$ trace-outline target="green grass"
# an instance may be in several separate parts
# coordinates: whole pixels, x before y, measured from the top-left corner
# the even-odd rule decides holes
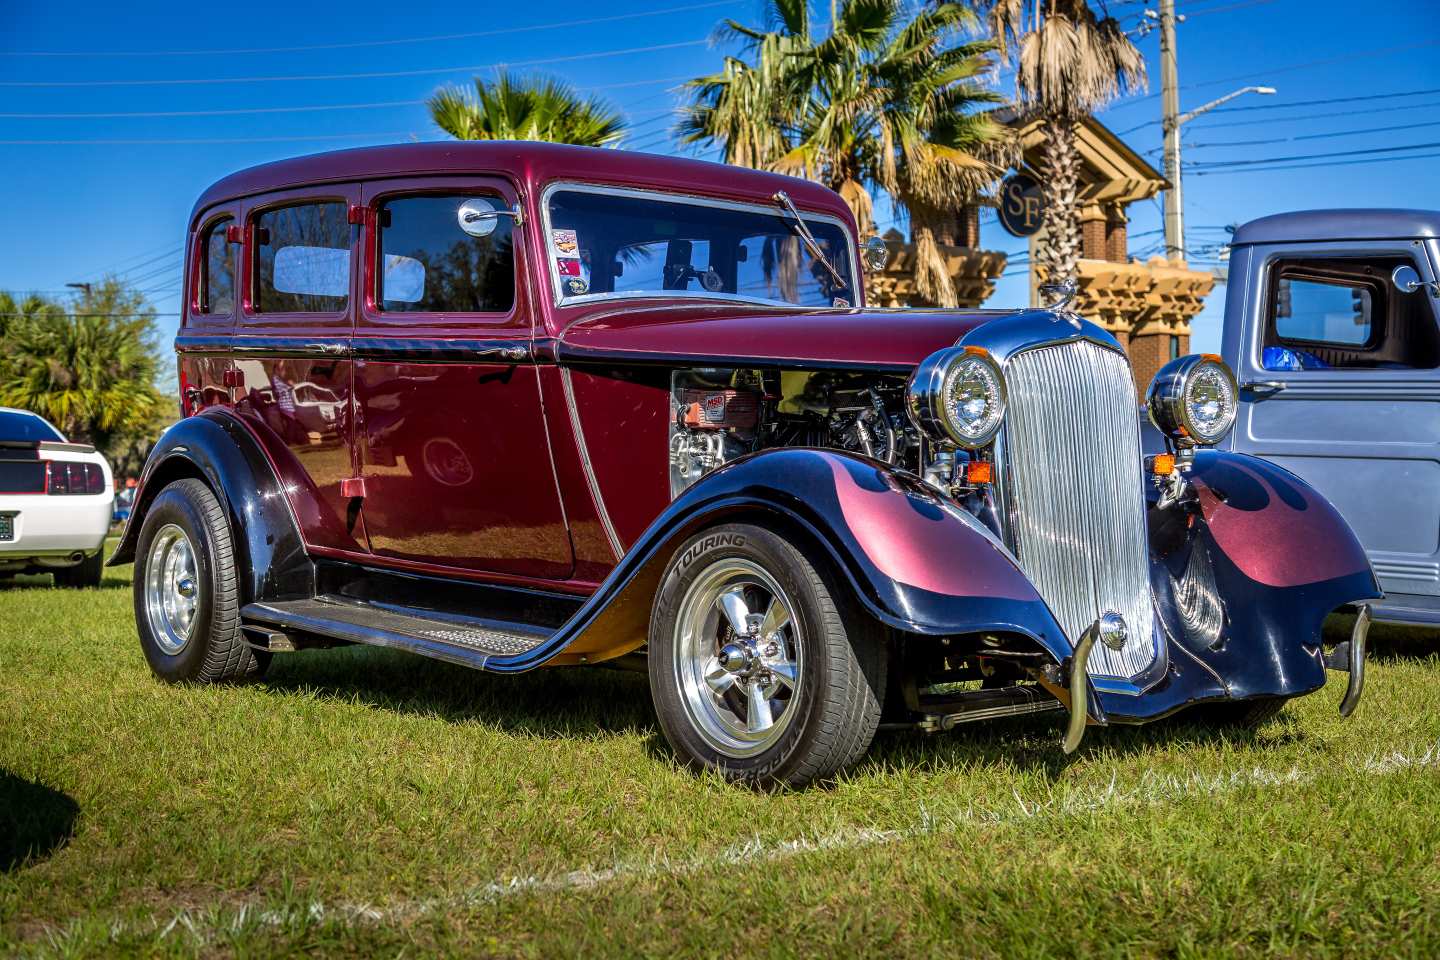
[[[38,578],[0,586],[0,954],[271,956],[277,953],[575,955],[1216,956],[1440,955],[1440,664],[1430,637],[1380,628],[1366,699],[1348,722],[1336,715],[1340,683],[1290,705],[1279,720],[1255,734],[1218,734],[1184,722],[1091,732],[1073,760],[1058,753],[1059,715],[964,729],[942,737],[884,735],[861,766],[832,788],[764,795],[682,772],[657,732],[644,677],[591,668],[498,679],[386,651],[355,648],[278,657],[265,683],[243,687],[166,687],[150,677],[134,637],[126,569],[94,591],[56,592]]]

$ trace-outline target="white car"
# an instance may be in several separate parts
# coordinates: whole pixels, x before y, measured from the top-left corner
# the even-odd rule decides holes
[[[58,587],[98,586],[104,561],[102,549],[110,527],[114,494],[112,473],[106,460],[90,445],[69,443],[49,422],[31,412],[0,407],[0,578],[17,574],[52,573]]]

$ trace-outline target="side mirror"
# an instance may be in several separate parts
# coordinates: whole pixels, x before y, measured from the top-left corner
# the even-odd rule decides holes
[[[1391,283],[1399,291],[1403,293],[1411,293],[1421,288],[1423,284],[1416,270],[1408,264],[1403,264],[1395,268],[1391,275]]]
[[[888,246],[882,238],[877,236],[872,236],[862,243],[862,257],[865,268],[869,272],[878,272],[884,269],[889,261],[890,255]]]

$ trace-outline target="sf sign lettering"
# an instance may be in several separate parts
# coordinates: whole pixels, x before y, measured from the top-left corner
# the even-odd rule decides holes
[[[1027,237],[1033,235],[1040,229],[1043,220],[1044,206],[1039,185],[1035,178],[1026,173],[1016,172],[1001,184],[998,213],[1001,224],[1007,232],[1016,237]]]

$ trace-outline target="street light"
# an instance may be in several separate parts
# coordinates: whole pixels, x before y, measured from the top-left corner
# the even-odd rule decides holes
[[[85,297],[88,298],[91,294],[91,283],[87,282],[69,282],[64,285],[68,288],[73,288],[83,290]]]
[[[1178,114],[1178,96],[1173,86],[1167,85],[1162,123],[1164,135],[1164,173],[1171,186],[1166,192],[1164,207],[1165,244],[1167,260],[1184,256],[1183,208],[1180,133],[1184,124],[1211,110],[1245,94],[1274,95],[1276,91],[1274,87],[1251,85],[1237,90],[1183,114]]]

